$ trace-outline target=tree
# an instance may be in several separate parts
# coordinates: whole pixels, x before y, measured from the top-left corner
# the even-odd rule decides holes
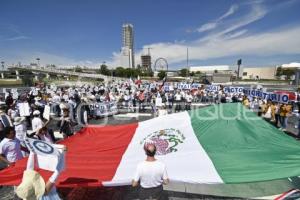
[[[77,65],[74,70],[76,72],[82,72],[82,68],[81,67]]]
[[[185,77],[188,76],[189,72],[189,70],[185,68],[183,70],[182,68],[179,72],[179,76]]]
[[[280,76],[283,75],[283,70],[281,66],[277,68],[276,72],[276,76]]]
[[[282,67],[278,67],[276,71],[276,76],[280,76],[284,75],[287,76],[288,80],[292,75],[295,75],[296,69],[286,68],[288,69],[283,69]]]
[[[164,78],[165,76],[166,78],[166,71],[159,71],[158,75],[159,79],[159,80],[163,80]]]
[[[190,75],[191,76],[195,76],[195,72],[191,72]]]
[[[126,73],[125,74],[125,69],[122,67],[117,67],[115,70],[115,76],[120,77],[125,77]]]
[[[102,64],[100,67],[100,74],[106,75],[110,75],[111,73],[111,72],[105,64]]]
[[[218,70],[216,69],[215,68],[214,73],[218,73]]]
[[[19,73],[20,71],[22,81],[25,87],[26,86],[33,86],[33,82],[34,84],[33,79],[34,75],[31,71],[25,70],[20,70]]]

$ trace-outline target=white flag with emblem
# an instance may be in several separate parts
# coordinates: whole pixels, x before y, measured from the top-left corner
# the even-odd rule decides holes
[[[51,171],[55,170],[59,161],[63,160],[63,162],[64,162],[64,159],[59,160],[60,153],[61,154],[63,154],[63,155],[60,156],[64,156],[64,145],[51,144],[47,142],[35,139],[29,138],[25,138],[25,143],[28,149],[36,154],[37,154],[37,163],[39,167],[39,168]],[[65,163],[61,163],[63,167]]]

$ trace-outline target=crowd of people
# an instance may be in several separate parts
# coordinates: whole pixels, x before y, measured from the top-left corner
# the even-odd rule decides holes
[[[63,139],[72,136],[75,131],[75,126],[88,124],[89,119],[102,117],[115,114],[121,110],[128,112],[151,112],[156,116],[166,115],[170,113],[186,110],[192,110],[192,103],[212,104],[240,102],[246,107],[252,110],[262,117],[273,123],[277,127],[286,132],[288,118],[292,115],[293,105],[290,103],[285,104],[259,98],[247,96],[242,93],[225,93],[221,86],[219,90],[212,91],[199,84],[195,87],[191,87],[187,89],[177,87],[173,84],[161,82],[135,82],[128,80],[129,81],[115,82],[106,84],[92,85],[85,84],[76,86],[66,87],[58,87],[54,85],[43,87],[33,87],[28,90],[18,92],[14,91],[6,91],[4,96],[0,96],[0,160],[8,166],[28,155],[33,159],[34,155],[27,149],[24,141],[26,137],[33,138],[50,143],[55,143],[57,139],[54,133],[55,128]],[[163,164],[156,162],[161,173],[153,183],[143,179],[143,176],[148,177],[142,170],[136,172],[134,179],[133,186],[136,186],[138,181],[141,180],[141,187],[148,188],[154,188],[160,193],[162,190],[161,184],[167,181],[167,176],[165,168]],[[148,168],[148,164],[155,161],[154,157],[155,153],[155,145],[145,147],[148,162],[141,164],[140,168]],[[53,184],[59,175],[55,175],[55,180],[51,182]],[[145,188],[144,192],[149,193]],[[150,194],[154,190],[150,190]]]
[[[247,97],[245,95],[242,101],[243,105],[257,113],[259,117],[260,116],[274,124],[276,127],[283,131],[287,131],[288,121],[289,117],[293,116],[293,111],[295,106],[296,105],[292,103],[294,102],[282,103],[269,100],[263,100],[259,98],[254,97],[250,99]],[[296,128],[298,128],[298,136],[299,134],[300,126],[296,123]]]

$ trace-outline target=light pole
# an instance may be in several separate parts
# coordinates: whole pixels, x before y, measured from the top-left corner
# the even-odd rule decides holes
[[[40,59],[41,58],[36,58],[38,66],[39,68],[40,65],[40,61],[39,63]]]
[[[186,65],[187,72],[186,76],[188,76],[189,72],[188,74],[189,68],[188,69],[189,65],[189,50],[187,46],[187,58],[186,63],[187,61],[187,67]]]
[[[237,78],[239,80],[240,71],[240,67],[242,63],[242,59],[239,59],[237,62],[238,67]]]

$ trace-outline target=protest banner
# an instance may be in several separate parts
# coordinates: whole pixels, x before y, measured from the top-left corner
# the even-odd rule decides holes
[[[224,87],[223,90],[225,93],[234,93],[239,94],[243,93],[244,88],[242,87]]]
[[[206,88],[207,91],[214,92],[219,91],[220,87],[219,85],[208,85]]]
[[[100,117],[105,116],[107,116],[115,114],[118,112],[117,107],[117,106],[116,102],[108,102],[106,103],[97,103],[91,104],[89,105],[91,110],[93,110],[95,115]]]
[[[47,120],[50,120],[50,106],[49,105],[45,105],[43,114],[43,118]]]
[[[177,85],[176,83],[176,88],[181,90],[185,90],[198,89],[198,87],[202,86],[198,83],[189,84],[191,83],[178,83]]]
[[[288,103],[289,101],[289,95],[284,93],[265,92],[264,92],[260,90],[252,89],[244,89],[244,94],[248,96],[255,97],[267,100],[269,100],[282,103]]]
[[[25,117],[30,116],[30,108],[28,103],[26,102],[24,103],[18,103],[19,112],[21,117]]]
[[[60,161],[63,169],[65,168],[64,159],[60,159],[59,161],[58,157],[59,155],[64,156],[65,152],[65,148],[63,145],[53,144],[43,141],[37,139],[29,138],[26,137],[24,141],[29,151],[34,152],[37,156],[37,163],[39,168],[51,171],[55,171],[58,163]]]

